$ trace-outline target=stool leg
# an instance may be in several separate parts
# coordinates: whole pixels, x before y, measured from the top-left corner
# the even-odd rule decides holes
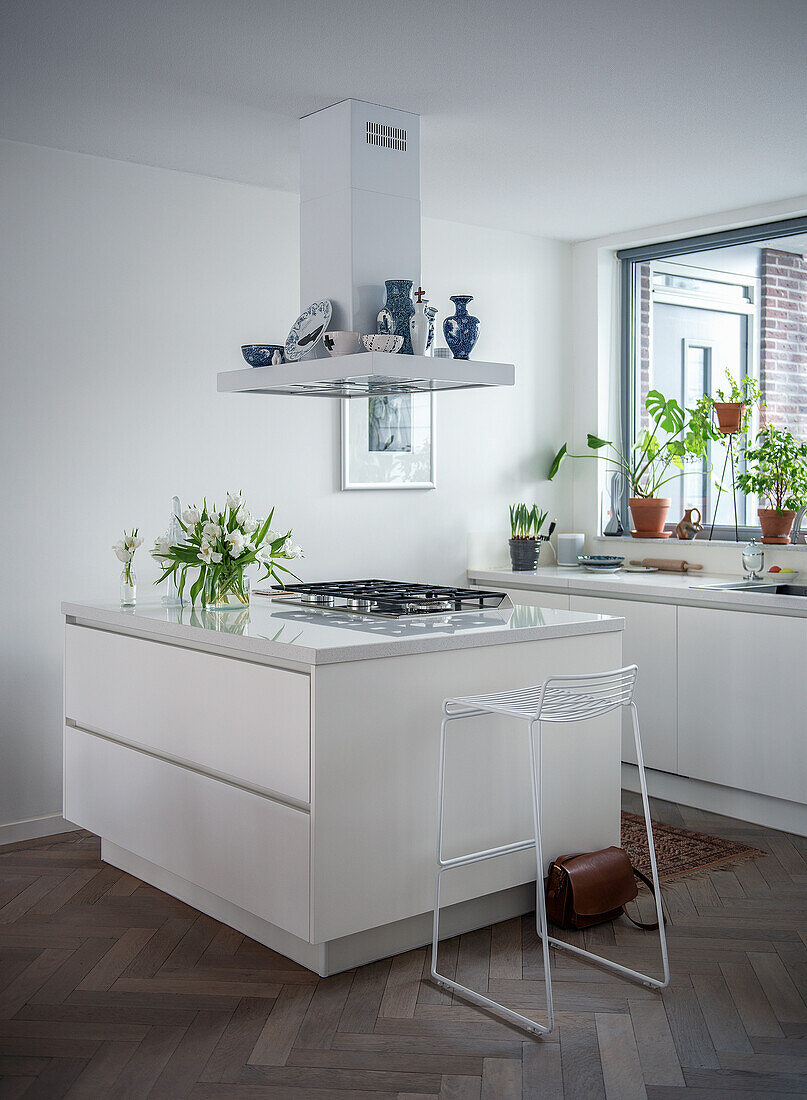
[[[544,864],[542,850],[542,725],[540,721],[529,723],[531,787],[536,857],[536,931],[541,941],[546,991],[548,1019],[548,1031],[552,1030],[554,1023],[553,1001],[550,966],[550,943],[548,933],[544,879]],[[537,726],[537,747],[535,727]]]
[[[472,712],[444,716],[441,727],[441,736],[438,793],[438,820],[436,854],[437,866],[431,961],[431,977],[442,989],[451,990],[470,1001],[499,1015],[536,1036],[546,1034],[552,1029],[552,1012],[551,991],[548,984],[550,1018],[549,1026],[538,1023],[475,991],[439,973],[437,969],[437,960],[439,941],[439,919],[441,874],[448,866],[468,864],[496,856],[522,850],[533,845],[534,841],[525,841],[499,848],[471,854],[460,861],[443,861],[442,850],[446,738],[447,723],[453,719],[475,716]],[[534,778],[535,772],[533,767],[533,803],[534,811],[536,806]],[[545,972],[548,976],[548,950],[545,950]],[[544,906],[544,930],[546,926],[545,910]],[[543,861],[539,855],[539,867]]]
[[[442,859],[443,823],[444,815],[444,792],[446,741],[446,729],[451,716],[444,716],[441,726],[438,790],[438,802],[436,856],[437,867],[435,885],[435,901],[434,905],[431,972],[433,977],[437,977],[437,959],[439,940],[439,920],[441,875],[443,870]]]
[[[663,981],[654,983],[658,988],[665,988],[669,983],[669,965],[661,894],[648,794],[641,742],[637,708],[635,702],[631,702],[630,706],[639,774],[646,828],[652,880],[654,885],[656,909],[663,966]]]
[[[662,989],[668,987],[670,975],[660,887],[655,852],[640,734],[636,704],[631,701],[630,705],[635,744],[651,865],[652,877],[656,898],[656,907],[663,967],[663,976],[661,980],[613,962],[595,953],[575,946],[553,937],[548,938],[550,943],[560,949],[588,959],[627,978],[640,982],[651,988]]]

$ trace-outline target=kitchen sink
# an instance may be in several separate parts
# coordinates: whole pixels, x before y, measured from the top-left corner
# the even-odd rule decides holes
[[[777,595],[807,597],[807,585],[790,584],[785,582],[779,583],[745,581],[710,585],[700,585],[696,587],[712,590],[737,591],[767,595]]]

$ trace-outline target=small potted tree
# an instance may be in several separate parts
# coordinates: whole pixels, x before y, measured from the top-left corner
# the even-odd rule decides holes
[[[709,441],[717,436],[709,418],[699,406],[687,411],[673,398],[666,398],[659,390],[651,390],[646,397],[645,406],[651,422],[651,427],[642,430],[632,451],[627,456],[612,442],[588,433],[587,445],[595,453],[607,448],[604,454],[582,455],[569,455],[566,443],[558,451],[549,470],[548,479],[553,481],[565,457],[591,457],[609,462],[623,472],[628,478],[632,493],[629,503],[635,529],[630,533],[637,538],[667,538],[672,533],[663,530],[671,503],[670,499],[659,495],[661,487],[683,474],[686,462],[705,460]]]
[[[783,545],[790,543],[790,534],[796,511],[807,503],[807,443],[797,441],[788,430],[769,424],[758,433],[753,445],[745,449],[746,469],[737,476],[736,484],[744,493],[757,495],[760,501],[758,515],[763,536],[761,541],[766,544]],[[768,507],[761,506],[763,501],[767,501]]]
[[[537,569],[542,539],[538,537],[549,512],[539,510],[535,503],[530,509],[525,503],[510,505],[511,536],[509,542],[512,570],[517,571],[533,571]]]
[[[719,387],[716,391],[716,400],[708,396],[704,399],[714,410],[720,434],[726,436],[736,435],[747,430],[751,414],[754,408],[761,404],[761,395],[756,379],[747,376],[740,382],[727,370],[728,393]]]

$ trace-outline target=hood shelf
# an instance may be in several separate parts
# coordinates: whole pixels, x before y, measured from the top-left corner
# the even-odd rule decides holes
[[[495,386],[513,386],[515,365],[377,352],[364,352],[343,356],[305,360],[273,366],[227,371],[218,374],[218,392],[350,398],[477,388]]]

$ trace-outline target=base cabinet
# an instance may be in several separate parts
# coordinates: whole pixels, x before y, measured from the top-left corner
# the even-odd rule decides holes
[[[807,802],[807,742],[804,719],[807,714],[807,619],[689,607],[678,608],[679,721],[679,771],[682,775],[798,802]]]
[[[675,773],[678,768],[678,729],[676,667],[676,607],[671,605],[585,596],[571,596],[571,610],[590,611],[624,617],[626,622],[623,638],[623,661],[625,665],[636,664],[639,668],[635,692],[640,724],[645,766],[658,770]],[[630,712],[626,710],[623,715],[623,761],[637,763]]]
[[[310,816],[307,812],[283,805],[263,796],[68,725],[64,734],[64,816],[70,821],[87,828],[115,844],[307,941],[309,933]]]

